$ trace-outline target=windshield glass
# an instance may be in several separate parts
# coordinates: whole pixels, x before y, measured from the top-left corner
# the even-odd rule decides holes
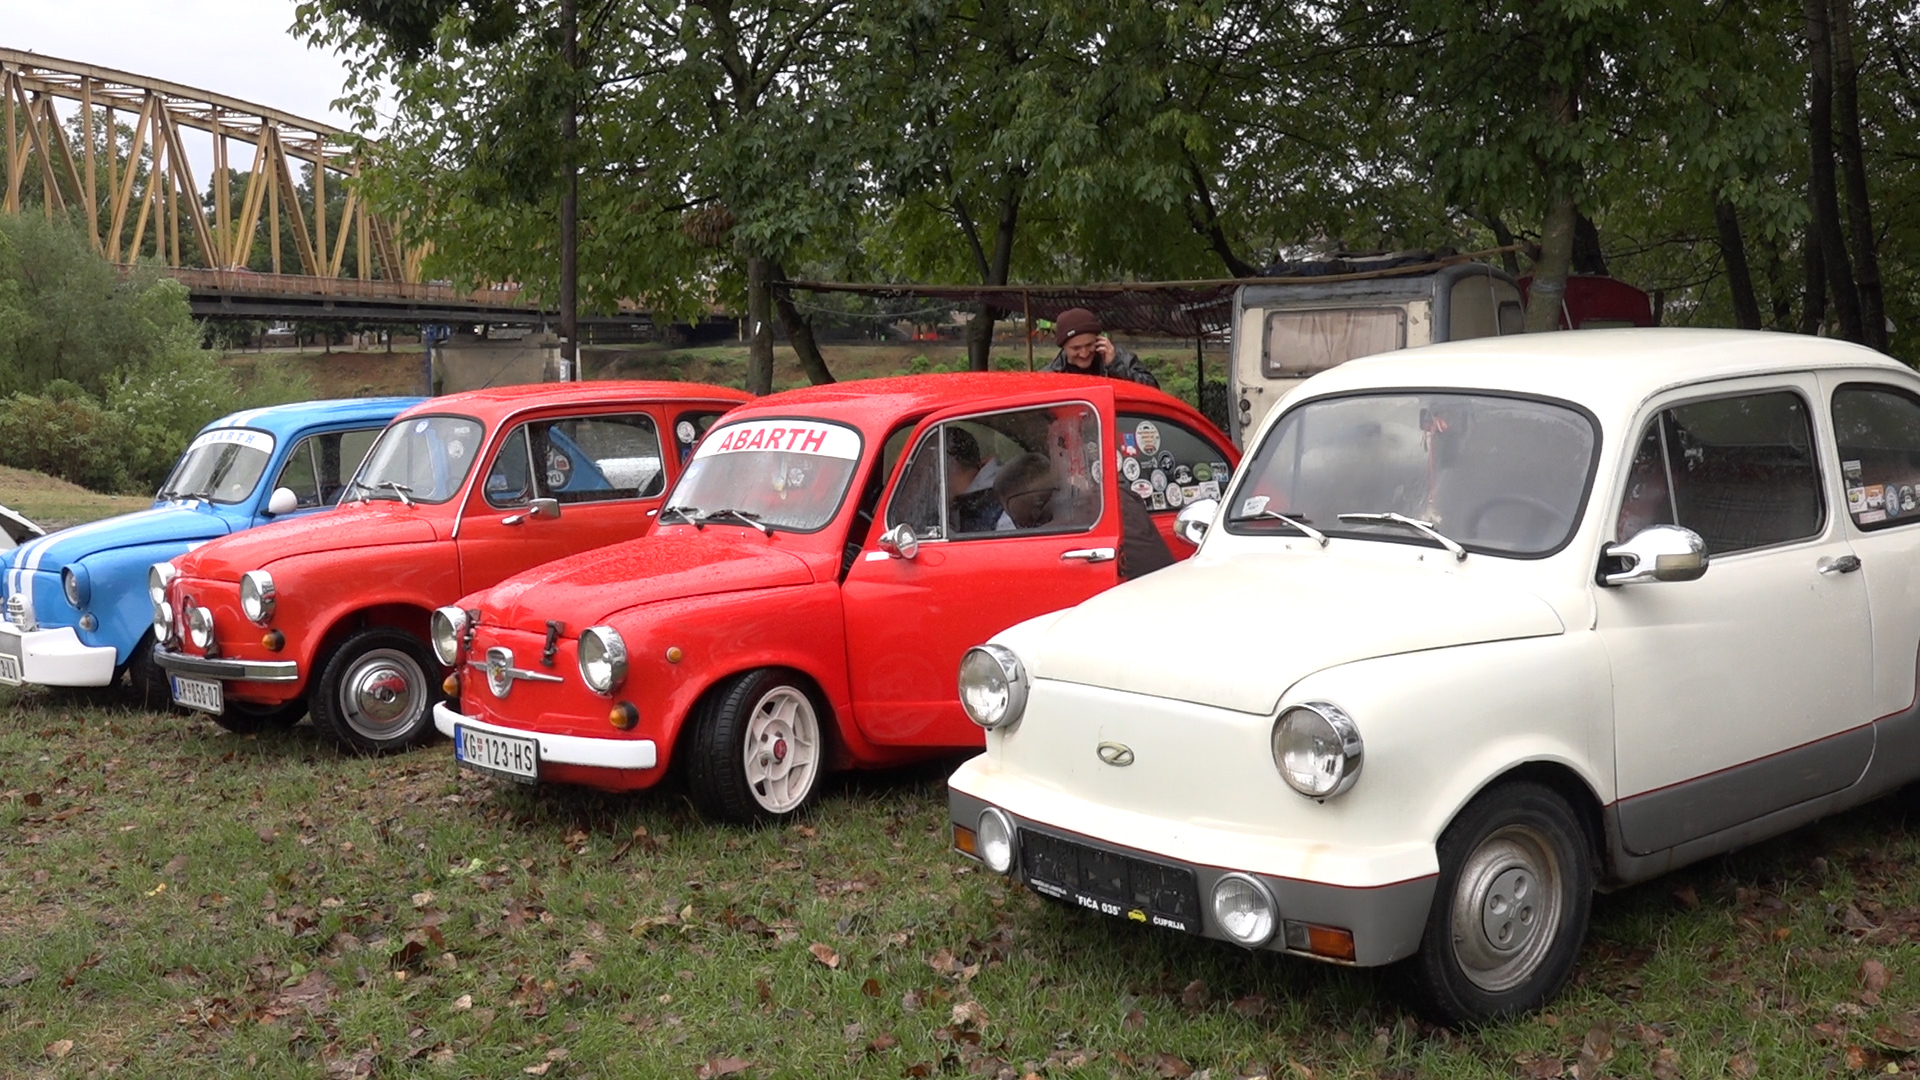
[[[443,503],[456,496],[476,456],[484,447],[484,427],[477,421],[463,416],[429,416],[404,419],[389,426],[378,439],[345,496],[354,499],[385,499],[416,503]]]
[[[1299,531],[1273,515],[1284,515],[1326,534],[1429,544],[1436,542],[1402,523],[1342,521],[1341,514],[1395,514],[1421,521],[1469,550],[1516,555],[1544,555],[1564,545],[1578,519],[1592,474],[1597,433],[1591,419],[1570,407],[1546,401],[1488,394],[1396,392],[1310,401],[1289,411],[1269,432],[1250,461],[1228,509],[1230,533],[1296,535]]]
[[[165,499],[201,499],[224,504],[239,503],[252,494],[271,457],[275,441],[269,433],[247,429],[229,428],[203,432],[192,442],[159,492],[157,497]]]
[[[772,529],[809,533],[826,525],[835,515],[861,455],[862,440],[856,430],[839,424],[816,420],[786,420],[752,420],[716,427],[699,445],[690,464],[666,502],[663,521],[673,523],[688,519],[707,519],[715,525],[740,526],[742,521],[727,512],[740,512]]]

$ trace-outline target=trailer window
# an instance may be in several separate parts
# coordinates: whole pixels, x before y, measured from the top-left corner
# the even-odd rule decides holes
[[[1273,312],[1267,318],[1266,346],[1261,366],[1267,378],[1301,378],[1323,371],[1351,359],[1406,347],[1406,312],[1399,307]]]

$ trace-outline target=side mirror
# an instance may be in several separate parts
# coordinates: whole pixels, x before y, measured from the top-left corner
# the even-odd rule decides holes
[[[1216,499],[1203,499],[1184,506],[1177,515],[1173,527],[1175,535],[1191,544],[1199,546],[1218,512],[1219,504]]]
[[[883,533],[878,541],[879,547],[904,559],[912,560],[918,552],[919,539],[909,524],[902,523]]]
[[[1692,581],[1701,577],[1708,569],[1709,557],[1704,540],[1692,530],[1672,525],[1652,525],[1626,540],[1605,546],[1603,556],[1609,563],[1602,568],[1600,583],[1606,587],[1646,582]]]
[[[298,508],[298,495],[288,487],[277,487],[270,493],[265,512],[270,516],[278,516],[292,512]]]
[[[502,519],[502,525],[518,525],[530,519],[543,518],[557,519],[561,516],[559,504],[555,498],[535,498],[528,503],[525,510]]]

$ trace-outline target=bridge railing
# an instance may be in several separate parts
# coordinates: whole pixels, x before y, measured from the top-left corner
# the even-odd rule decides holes
[[[538,311],[539,305],[524,297],[522,288],[515,286],[465,290],[444,283],[415,283],[385,279],[362,279],[264,273],[244,270],[218,270],[167,266],[163,271],[192,290],[244,294],[465,303],[500,308],[512,307]]]

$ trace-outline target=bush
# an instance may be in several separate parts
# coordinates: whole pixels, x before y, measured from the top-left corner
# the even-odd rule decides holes
[[[128,464],[139,455],[134,425],[126,418],[109,412],[88,396],[44,397],[18,393],[0,402],[0,464],[49,474],[97,491],[125,493],[136,486]]]

